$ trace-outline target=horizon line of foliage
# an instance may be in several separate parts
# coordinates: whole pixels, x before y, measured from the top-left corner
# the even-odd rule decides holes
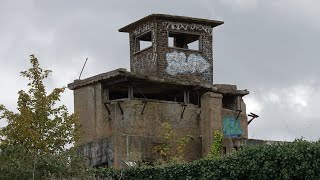
[[[310,142],[300,139],[298,139],[291,143],[279,143],[268,145],[248,146],[228,156],[220,158],[198,160],[187,164],[177,164],[165,166],[129,168],[122,170],[103,168],[95,170],[95,176],[100,178],[109,179],[155,179],[159,180],[178,179],[319,179],[320,175],[320,141],[314,142]]]
[[[75,153],[73,149],[67,149],[66,146],[74,143],[78,135],[78,131],[77,118],[75,114],[69,113],[66,105],[59,105],[61,94],[66,91],[66,87],[58,88],[54,88],[51,93],[47,94],[46,87],[43,81],[50,76],[52,70],[43,70],[40,66],[38,59],[34,55],[30,55],[30,60],[31,68],[20,73],[21,76],[27,78],[29,82],[27,85],[28,91],[21,90],[18,92],[17,111],[8,110],[4,105],[0,104],[0,120],[6,120],[8,125],[0,129],[0,179],[42,179],[50,177],[66,177],[68,174],[74,176],[86,170],[78,156]]]

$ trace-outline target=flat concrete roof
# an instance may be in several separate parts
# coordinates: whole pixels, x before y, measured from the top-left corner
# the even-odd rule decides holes
[[[223,21],[213,20],[197,18],[182,16],[171,15],[165,14],[151,14],[128,25],[119,29],[119,32],[129,32],[133,30],[139,26],[140,24],[156,19],[161,19],[174,21],[188,23],[193,23],[197,24],[208,25],[212,27],[212,28],[220,25],[224,23]]]
[[[104,73],[81,80],[76,80],[72,83],[68,84],[68,89],[74,90],[86,86],[97,83],[109,84],[126,81],[132,81],[132,82],[136,81],[148,83],[155,83],[171,85],[191,87],[199,88],[205,90],[222,94],[233,95],[238,95],[243,96],[249,94],[249,91],[245,90],[237,90],[237,85],[221,84],[215,84],[205,83],[202,81],[196,81],[178,80],[174,78],[169,78],[169,77],[165,79],[156,77],[145,76],[133,74],[129,72],[123,68],[118,69]]]

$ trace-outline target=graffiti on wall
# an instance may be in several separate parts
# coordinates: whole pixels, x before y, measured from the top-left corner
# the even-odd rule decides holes
[[[210,69],[207,70],[202,73],[202,75],[204,80],[208,82],[212,82],[212,75],[210,71]]]
[[[132,34],[135,36],[137,36],[145,32],[150,30],[150,29],[154,27],[154,23],[147,22],[147,23],[141,25],[134,30],[133,30]]]
[[[213,27],[204,25],[196,24],[179,23],[175,22],[164,22],[162,23],[165,28],[170,30],[174,30],[193,31],[201,31],[206,33],[210,35],[212,35],[212,28]]]
[[[132,60],[132,66],[137,70],[152,69],[154,68],[156,64],[157,54],[152,52],[147,52],[140,55],[135,56]]]
[[[152,71],[154,70],[156,66],[157,56],[157,48],[156,50],[157,45],[156,38],[156,34],[155,30],[153,30],[151,31],[152,39],[151,37],[152,43],[152,52],[148,50],[144,51],[142,51],[134,55],[131,61],[131,64],[134,70],[135,71],[142,72],[148,70],[148,71]],[[137,28],[136,33],[140,35],[141,31],[145,32],[146,30],[147,29],[152,27],[155,25],[151,24],[153,25],[149,25],[148,28],[142,28],[146,25],[144,25],[141,27]]]
[[[240,125],[240,121],[238,118],[238,121],[235,117],[229,116],[224,116],[223,119],[223,132],[224,136],[231,137],[238,137],[242,135],[243,133],[243,131]]]
[[[97,142],[92,142],[79,146],[77,150],[79,154],[86,158],[86,164],[89,166],[93,166],[106,165],[109,167],[111,167],[114,163],[114,153],[112,144],[106,139],[102,139],[101,141]]]
[[[205,54],[211,54],[212,52],[212,37],[210,36],[202,36],[202,52]]]
[[[168,53],[166,54],[166,58],[168,65],[166,69],[166,72],[171,75],[183,74],[190,73],[202,73],[209,69],[210,65],[201,55],[191,54],[187,57],[184,52],[180,52],[174,51],[175,52]]]

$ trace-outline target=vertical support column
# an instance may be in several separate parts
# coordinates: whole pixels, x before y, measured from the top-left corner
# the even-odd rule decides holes
[[[108,97],[110,97],[109,94],[109,88],[105,88],[103,91],[103,100],[104,102],[102,103],[108,102],[110,98]]]
[[[202,157],[206,157],[208,154],[211,148],[213,140],[213,132],[219,132],[223,133],[222,110],[222,95],[220,94],[215,93],[211,92],[206,92],[201,98],[201,120],[200,124],[202,137]]]
[[[248,138],[248,122],[246,110],[246,105],[243,100],[241,96],[240,99],[241,109],[242,111],[240,115],[241,120],[240,124],[241,122],[241,127],[243,131],[242,137],[247,138]]]
[[[184,102],[185,104],[189,104],[189,94],[190,94],[188,90],[185,90],[184,93]]]
[[[133,97],[133,87],[129,85],[128,88],[128,99],[132,99]]]

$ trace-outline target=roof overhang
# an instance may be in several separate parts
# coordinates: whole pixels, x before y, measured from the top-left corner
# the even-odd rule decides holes
[[[151,77],[133,74],[129,72],[122,68],[111,71],[96,75],[97,76],[90,77],[86,79],[80,80],[76,80],[72,83],[68,84],[68,89],[74,90],[86,86],[93,84],[100,83],[104,85],[110,86],[114,84],[120,83],[133,82],[139,82],[139,84],[144,83],[148,84],[149,83],[175,86],[192,88],[195,89],[200,89],[213,92],[219,93],[225,95],[233,95],[244,96],[250,93],[246,90],[237,90],[237,85],[215,84],[205,83],[202,81],[196,81],[178,80],[174,78],[169,77],[164,79],[163,78]]]
[[[213,28],[217,26],[221,25],[225,22],[222,21],[205,19],[189,17],[184,16],[180,16],[164,14],[152,14],[148,16],[147,16],[132,23],[126,26],[119,29],[118,31],[121,32],[129,32],[133,30],[139,26],[141,24],[151,21],[155,19],[159,19],[175,21],[180,22],[188,23],[192,23],[206,25],[210,26]]]

